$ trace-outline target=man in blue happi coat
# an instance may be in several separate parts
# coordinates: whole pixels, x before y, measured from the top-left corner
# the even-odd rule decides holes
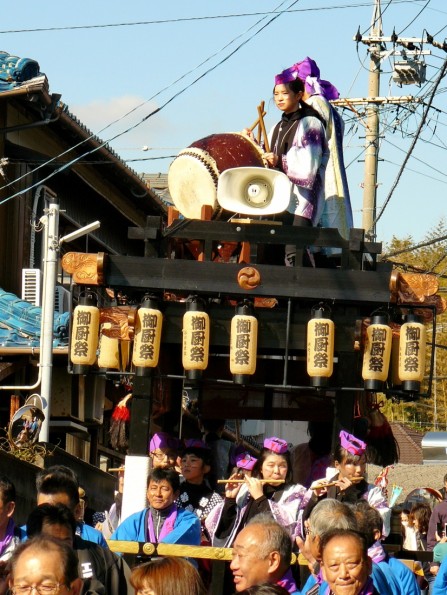
[[[194,545],[200,545],[201,534],[200,521],[195,514],[185,509],[178,508],[175,502],[179,493],[180,482],[178,473],[172,469],[154,468],[149,474],[147,482],[147,499],[149,504],[148,508],[133,514],[124,520],[111,535],[110,540],[136,541],[143,542]]]

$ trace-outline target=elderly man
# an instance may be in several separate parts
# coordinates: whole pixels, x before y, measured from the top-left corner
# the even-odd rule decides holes
[[[368,555],[366,539],[360,533],[350,530],[334,530],[325,534],[321,540],[322,556],[322,567],[323,577],[328,585],[325,591],[325,595],[381,595],[382,591],[378,591],[374,586],[370,575],[372,571],[372,562]]]
[[[200,521],[195,514],[185,509],[178,508],[175,502],[178,497],[180,483],[178,474],[175,470],[156,467],[149,473],[147,484],[147,498],[149,507],[126,518],[117,528],[111,536],[109,540],[117,540],[190,545],[200,545],[201,533]]]
[[[306,542],[297,537],[297,544],[303,554],[308,561],[311,573],[301,592],[305,595],[309,592],[322,594],[326,593],[327,585],[324,581],[320,568],[322,551],[321,546],[322,541],[326,534],[334,530],[348,530],[355,531],[359,528],[353,511],[347,504],[333,499],[326,499],[319,502],[313,509],[309,517],[305,522]],[[375,588],[382,595],[397,595],[396,590],[392,590],[384,574],[377,565],[373,564],[372,576]]]
[[[42,504],[34,509],[30,514],[27,521],[27,534],[30,539],[43,535],[56,539],[72,547],[78,559],[79,575],[83,580],[83,593],[89,592],[89,594],[104,593],[108,595],[124,595],[133,594],[133,589],[130,584],[130,570],[123,558],[113,553],[109,549],[83,539],[76,535],[76,520],[71,510],[63,504]]]
[[[12,594],[31,593],[49,593],[53,595],[80,595],[83,584],[78,574],[78,562],[76,556],[70,546],[48,537],[40,536],[22,543],[13,553],[10,563],[11,569],[9,585]]]
[[[233,576],[236,592],[240,592],[250,587],[264,583],[277,584],[286,588],[289,593],[296,593],[297,589],[290,571],[290,565],[292,549],[291,539],[287,531],[267,514],[258,514],[248,524],[238,535],[233,546],[233,555],[230,566]]]

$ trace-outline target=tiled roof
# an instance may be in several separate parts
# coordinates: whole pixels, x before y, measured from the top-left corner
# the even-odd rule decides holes
[[[34,305],[19,298],[15,295],[0,289],[0,347],[9,347],[13,348],[28,347],[38,347],[40,342],[42,309]],[[55,314],[53,328],[53,346],[56,347],[68,344],[68,335],[69,313]]]
[[[421,442],[424,434],[423,432],[419,432],[408,427],[400,423],[395,422],[391,422],[391,426],[393,434],[399,446],[399,463],[408,464],[422,464],[423,459]]]

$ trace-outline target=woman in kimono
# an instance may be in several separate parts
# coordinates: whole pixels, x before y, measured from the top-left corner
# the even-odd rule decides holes
[[[365,478],[366,472],[366,443],[345,431],[341,431],[339,435],[340,441],[334,452],[334,458],[335,474],[329,478],[327,473],[326,479],[336,483],[327,489],[327,497],[333,498],[346,503],[354,503],[361,499],[367,500],[370,505],[378,510],[383,520],[383,537],[389,535],[391,511],[381,488],[368,483]]]
[[[305,87],[303,98],[306,103],[315,109],[324,121],[326,137],[329,151],[329,158],[325,172],[324,197],[324,206],[319,220],[315,224],[324,227],[337,228],[345,239],[349,239],[349,231],[353,226],[353,218],[348,184],[344,162],[343,149],[344,121],[340,115],[329,101],[339,98],[339,91],[328,81],[320,79],[320,70],[315,61],[307,57],[292,67],[303,82]]]
[[[231,547],[237,534],[244,528],[251,518],[260,513],[270,513],[275,520],[289,531],[292,538],[298,533],[299,514],[312,495],[312,491],[300,485],[291,484],[292,472],[287,442],[278,438],[273,437],[265,439],[262,451],[252,471],[252,477],[245,476],[245,483],[232,483],[231,479],[242,479],[238,472],[233,474],[226,485],[224,502],[215,507],[205,521],[206,526],[212,538],[212,545],[222,547]]]

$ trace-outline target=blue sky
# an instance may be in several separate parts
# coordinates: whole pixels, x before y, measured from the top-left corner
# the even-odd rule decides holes
[[[266,0],[204,0],[157,2],[146,0],[89,0],[76,0],[71,11],[54,0],[47,0],[45,7],[33,1],[21,0],[19,11],[3,11],[0,29],[3,50],[13,54],[36,59],[49,81],[51,92],[62,93],[62,100],[82,122],[104,139],[121,135],[110,143],[123,159],[132,161],[128,163],[139,172],[166,173],[173,155],[193,142],[210,134],[237,131],[255,121],[257,105],[264,99],[267,109],[266,124],[269,129],[281,116],[271,100],[274,75],[307,55],[316,60],[324,77],[336,85],[342,97],[364,97],[368,93],[367,47],[352,40],[358,28],[367,35],[371,21],[373,0],[302,0],[285,2]],[[446,85],[444,78],[439,87],[429,114],[429,121],[378,224],[378,240],[389,241],[393,235],[404,237],[410,235],[417,243],[445,216],[447,124]],[[413,115],[407,107],[386,110],[381,118],[384,127],[381,141],[377,203],[379,210],[392,186],[420,121],[423,107],[419,105]],[[447,33],[447,6],[443,0],[382,0],[384,36],[394,31],[406,37],[422,37],[425,29],[442,43]],[[361,117],[346,115],[345,153],[355,224],[360,228],[362,217],[364,164],[363,159],[364,131]],[[430,84],[421,89],[411,84],[400,88],[391,82],[390,60],[383,62],[381,95],[420,95],[430,91]],[[433,52],[426,59],[428,80],[435,79],[447,53],[424,45]],[[128,132],[123,133],[166,102],[165,108]],[[282,11],[291,8],[269,24],[274,10]],[[138,22],[146,24],[110,27],[96,26]],[[29,31],[37,28],[67,28],[53,31]],[[222,61],[243,42],[242,47],[227,59]],[[119,118],[117,124],[101,130]],[[138,106],[130,116],[123,116]]]

